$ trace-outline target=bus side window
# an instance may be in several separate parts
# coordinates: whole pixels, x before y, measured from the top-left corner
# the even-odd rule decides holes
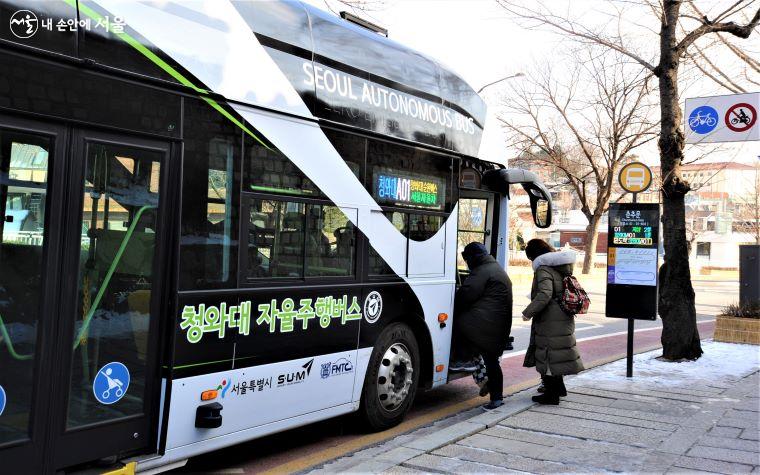
[[[396,275],[391,268],[374,248],[370,244],[369,251],[369,276],[385,276]],[[408,236],[409,218],[409,214],[396,211],[384,211],[383,213],[389,221],[393,224],[395,228],[405,236]],[[403,260],[406,261],[406,249],[399,249],[398,251],[403,253]],[[402,275],[406,275],[405,271]]]
[[[355,272],[356,239],[354,225],[345,213],[350,213],[355,221],[358,211],[354,209],[343,209],[330,205],[309,204],[308,209],[308,214],[306,258],[306,273],[307,277],[353,276]]]
[[[206,103],[185,98],[187,118],[185,122],[185,135],[180,250],[180,290],[195,290],[214,288],[234,288],[237,284],[238,191],[240,180],[240,163],[241,133]]]
[[[305,205],[301,203],[273,200],[251,199],[248,226],[247,277],[252,279],[278,277],[285,278],[303,278],[305,209]]]

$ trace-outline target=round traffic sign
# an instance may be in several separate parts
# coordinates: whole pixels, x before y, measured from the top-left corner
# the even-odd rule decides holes
[[[712,106],[704,105],[694,109],[690,114],[688,120],[688,124],[691,130],[696,133],[702,135],[712,132],[718,124],[719,118],[718,112]]]
[[[728,108],[725,117],[725,123],[728,128],[735,132],[744,132],[750,129],[755,123],[757,119],[757,112],[751,104],[747,103],[738,103]]]
[[[652,172],[645,164],[638,162],[634,162],[627,164],[620,170],[619,177],[619,183],[624,190],[633,193],[637,193],[645,191],[650,187],[652,180]]]

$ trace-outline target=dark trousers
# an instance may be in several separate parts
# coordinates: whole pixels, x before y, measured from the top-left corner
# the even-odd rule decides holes
[[[456,361],[463,361],[477,357],[478,354],[482,356],[486,367],[487,382],[489,391],[490,399],[495,400],[503,399],[503,374],[498,359],[502,354],[482,350],[476,344],[472,342],[460,331],[456,331],[456,326],[452,341],[452,359]]]
[[[490,398],[491,401],[503,399],[503,374],[498,359],[501,353],[485,352],[481,352],[481,355],[485,363],[488,378],[487,382]]]

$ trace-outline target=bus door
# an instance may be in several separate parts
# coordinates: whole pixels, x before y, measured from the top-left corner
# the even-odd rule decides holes
[[[158,316],[161,312],[164,252],[162,206],[170,144],[127,137],[0,118],[0,213],[4,217],[0,245],[0,396],[0,458],[10,461],[11,473],[48,472],[113,455],[150,450],[156,441],[158,382]]]
[[[498,242],[496,234],[498,223],[498,210],[499,200],[495,193],[471,190],[461,190],[458,205],[457,259],[457,266],[458,284],[470,273],[461,254],[465,246],[472,242],[481,242],[493,255]]]

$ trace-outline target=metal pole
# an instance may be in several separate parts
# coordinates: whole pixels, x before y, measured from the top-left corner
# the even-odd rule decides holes
[[[633,375],[633,364],[634,342],[634,319],[629,317],[628,321],[627,336],[627,353],[626,376],[627,378],[631,378]],[[637,203],[637,193],[632,193],[632,203]]]

